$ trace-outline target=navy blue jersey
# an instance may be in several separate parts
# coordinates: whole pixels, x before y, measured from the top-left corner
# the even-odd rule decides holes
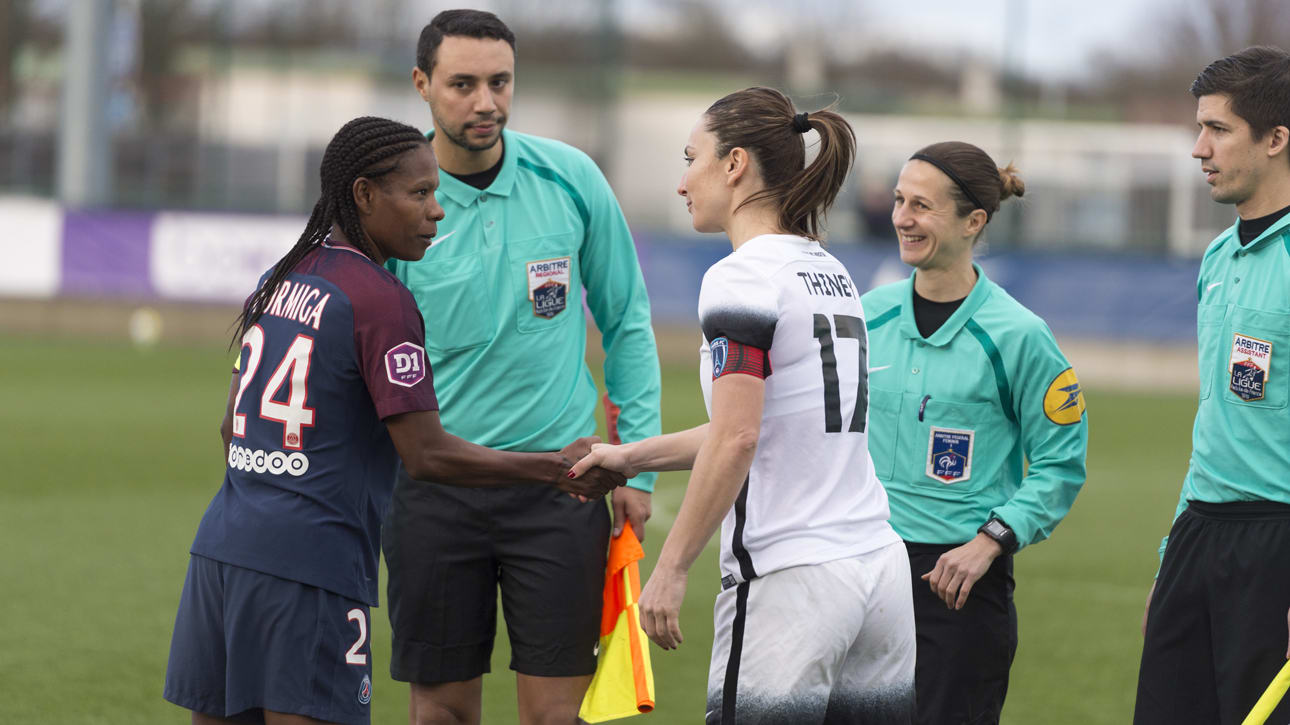
[[[438,409],[432,378],[425,355],[423,320],[410,293],[396,278],[354,248],[329,242],[307,254],[279,287],[260,319],[244,336],[241,350],[239,387],[234,409],[233,435],[224,482],[201,521],[191,552],[202,556],[325,589],[375,606],[378,602],[379,527],[391,497],[398,458],[382,419],[405,412]]]

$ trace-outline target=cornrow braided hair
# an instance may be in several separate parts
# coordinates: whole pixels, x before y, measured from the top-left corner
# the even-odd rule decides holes
[[[236,334],[230,345],[237,345],[249,328],[257,323],[281,283],[310,250],[322,244],[329,236],[333,227],[338,227],[347,240],[375,261],[381,256],[362,227],[352,190],[357,178],[377,179],[395,170],[403,154],[429,142],[425,135],[411,126],[383,118],[367,116],[351,120],[338,131],[326,147],[320,167],[321,193],[302,234],[294,246],[276,263],[267,279],[255,292],[235,322]]]

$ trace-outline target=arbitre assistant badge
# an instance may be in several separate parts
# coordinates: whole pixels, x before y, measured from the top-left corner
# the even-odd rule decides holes
[[[526,262],[526,271],[528,286],[528,297],[532,304],[533,315],[550,320],[567,307],[567,299],[571,276],[571,257],[565,257]]]
[[[1264,399],[1265,387],[1269,374],[1272,346],[1271,342],[1235,333],[1229,360],[1230,390],[1237,396],[1247,402]]]

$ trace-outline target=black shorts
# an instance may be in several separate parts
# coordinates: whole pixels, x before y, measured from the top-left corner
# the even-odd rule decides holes
[[[1240,724],[1286,662],[1287,612],[1290,607],[1290,505],[1268,502],[1241,502],[1216,504],[1191,501],[1173,525],[1149,610],[1138,684],[1134,721],[1136,725],[1191,723]],[[1290,723],[1290,699],[1285,697],[1266,723]]]
[[[1014,603],[1013,556],[1000,555],[974,585],[963,608],[951,611],[920,577],[934,568],[940,556],[959,545],[939,545],[907,543],[911,568],[917,649],[915,676],[916,723],[920,725],[985,725],[999,722],[1008,686],[1010,668],[1018,645],[1017,615]]]
[[[496,626],[497,589],[499,585],[512,651],[510,668],[524,674],[549,677],[589,675],[595,673],[610,517],[604,501],[581,502],[550,486],[526,485],[487,489],[462,488],[411,480],[401,467],[392,506],[383,528],[383,547],[389,569],[388,606],[393,633],[391,671],[393,679],[423,684],[470,680],[488,672]]]

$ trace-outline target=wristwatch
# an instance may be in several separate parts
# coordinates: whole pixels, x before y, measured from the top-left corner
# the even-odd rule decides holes
[[[983,533],[998,543],[1002,547],[1004,554],[1012,554],[1018,549],[1018,543],[1015,533],[1007,524],[997,517],[992,517],[978,529],[978,533]]]

